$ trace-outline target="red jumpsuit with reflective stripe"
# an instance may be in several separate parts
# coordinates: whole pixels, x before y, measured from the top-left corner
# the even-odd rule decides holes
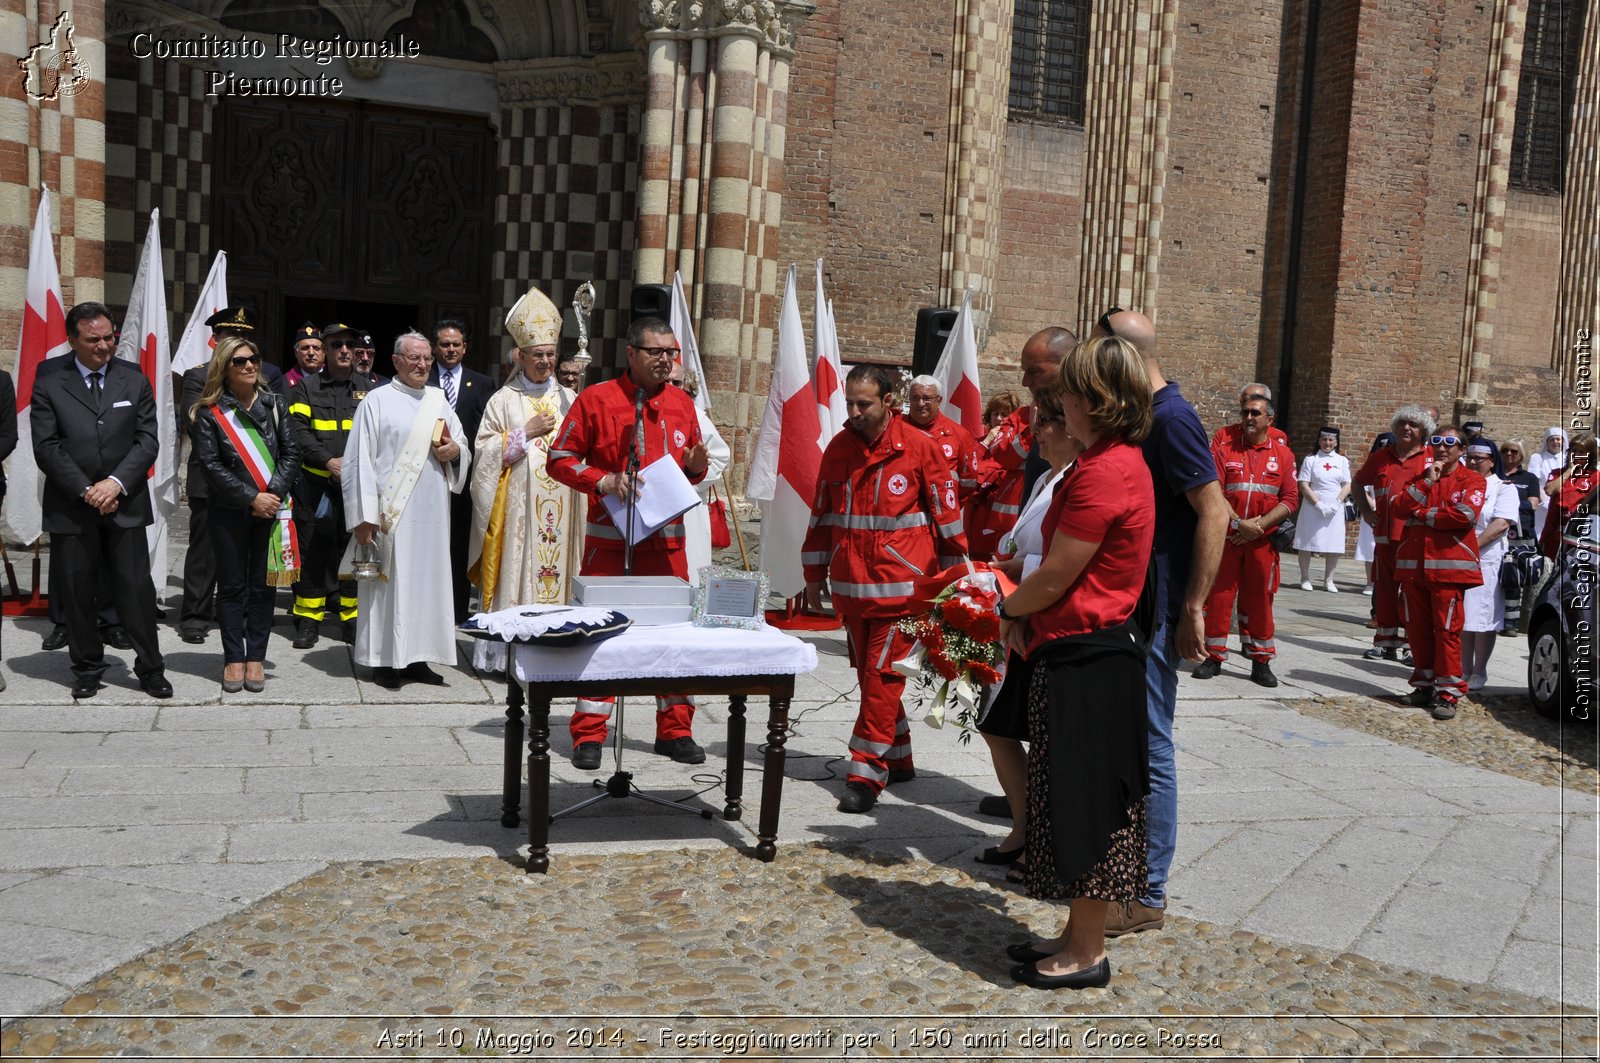
[[[1031,421],[1033,407],[1025,406],[1014,411],[1002,421],[993,440],[987,447],[979,442],[974,469],[974,491],[966,501],[965,525],[972,559],[988,561],[995,553],[1001,541],[1015,525],[1023,500],[1024,464],[1033,444]]]
[[[1374,583],[1373,604],[1375,624],[1374,646],[1381,649],[1397,649],[1406,644],[1401,635],[1399,587],[1395,577],[1395,559],[1403,532],[1403,522],[1395,518],[1392,507],[1394,495],[1422,471],[1428,460],[1426,447],[1402,462],[1391,447],[1385,447],[1370,456],[1353,478],[1356,487],[1373,487],[1376,521],[1374,525]]]
[[[1485,477],[1459,463],[1431,486],[1420,474],[1391,498],[1395,515],[1403,524],[1404,531],[1396,555],[1395,570],[1403,595],[1404,623],[1415,666],[1410,682],[1415,689],[1431,687],[1441,697],[1453,703],[1467,693],[1466,677],[1462,674],[1460,637],[1463,626],[1463,590],[1483,583],[1475,527],[1487,491]]]
[[[547,459],[547,471],[555,481],[590,495],[580,571],[582,575],[623,576],[626,545],[595,488],[606,474],[626,470],[630,448],[634,445],[634,384],[630,375],[624,375],[583,389],[560,427]],[[663,385],[643,402],[644,443],[641,468],[669,454],[682,466],[684,452],[700,442],[699,423],[692,400],[682,389]],[[679,517],[634,547],[632,574],[687,577],[683,523]],[[606,739],[613,698],[580,698],[568,728],[574,745]],[[692,697],[671,694],[657,697],[656,738],[666,740],[690,736],[694,706]],[[692,483],[704,476],[686,473]]]
[[[852,763],[847,777],[881,792],[890,772],[913,769],[910,736],[902,701],[906,680],[890,667],[910,649],[910,640],[893,626],[916,610],[916,579],[965,560],[966,547],[955,484],[941,455],[924,435],[892,415],[878,439],[869,443],[853,430],[840,431],[824,451],[801,561],[807,582],[829,580],[832,599],[846,627],[862,698],[850,745]]]
[[[1243,654],[1253,661],[1268,662],[1275,656],[1275,627],[1272,605],[1279,586],[1279,560],[1269,535],[1247,543],[1227,542],[1207,605],[1205,630],[1208,656],[1216,660],[1225,660],[1227,639],[1236,596]],[[1251,445],[1242,432],[1219,432],[1213,439],[1212,454],[1226,500],[1241,520],[1263,516],[1282,503],[1292,516],[1300,504],[1293,452],[1267,434],[1258,445]]]
[[[976,489],[978,465],[983,452],[979,444],[964,427],[939,412],[930,424],[924,427],[905,417],[905,425],[927,435],[947,464],[951,476],[956,480],[958,502],[964,505]]]

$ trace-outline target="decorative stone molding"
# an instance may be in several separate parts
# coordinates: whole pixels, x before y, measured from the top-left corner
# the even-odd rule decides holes
[[[639,9],[640,24],[647,37],[711,36],[729,33],[753,34],[771,49],[791,55],[799,25],[815,10],[815,4],[809,0],[712,0],[709,4],[694,0],[685,4],[679,0],[644,0]]]
[[[625,103],[643,100],[645,87],[643,66],[638,55],[630,52],[605,54],[589,59],[563,58],[503,62],[495,64],[502,105],[566,105],[575,102]]]

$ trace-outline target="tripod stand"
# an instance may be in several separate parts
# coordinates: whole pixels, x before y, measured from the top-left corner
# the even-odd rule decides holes
[[[676,810],[698,815],[707,821],[714,815],[710,809],[699,809],[642,791],[633,782],[632,774],[622,769],[623,746],[622,741],[625,724],[626,696],[619,695],[616,699],[615,717],[611,732],[614,762],[614,772],[606,782],[595,779],[593,785],[606,791],[550,816],[552,821],[577,812],[605,799],[636,798]],[[638,388],[635,394],[634,444],[630,449],[625,471],[625,481],[630,488],[626,513],[626,526],[623,530],[624,552],[624,577],[633,575],[634,541],[633,537],[638,493],[637,479],[644,449],[643,403],[645,390]]]

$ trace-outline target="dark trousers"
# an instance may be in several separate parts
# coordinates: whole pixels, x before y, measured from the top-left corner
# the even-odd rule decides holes
[[[309,490],[295,500],[295,521],[301,549],[301,577],[293,586],[294,600],[292,611],[296,619],[354,621],[357,609],[357,591],[353,580],[339,581],[338,567],[351,535],[344,527],[344,516],[339,484],[324,488],[329,504],[329,514],[319,519],[314,515],[324,492]]]
[[[47,616],[53,625],[64,627],[67,623],[63,593],[55,589],[64,587],[65,577],[64,571],[60,566],[61,552],[54,548],[54,536],[52,536],[52,547],[49,553],[48,586],[51,590],[47,597]],[[120,624],[112,597],[110,584],[103,581],[98,584],[98,625],[103,635],[106,629]]]
[[[52,583],[52,599],[60,591],[74,676],[99,678],[107,668],[99,625],[100,592],[108,583],[112,601],[136,653],[134,672],[140,679],[163,670],[164,662],[157,643],[155,590],[151,578],[145,528],[125,528],[100,518],[78,534],[51,534],[52,577],[61,576],[60,584]]]
[[[217,571],[216,613],[226,664],[264,661],[272,621],[274,589],[267,584],[268,551],[273,520],[253,517],[248,512],[217,507],[210,514],[210,543],[214,551]]]
[[[456,624],[460,624],[469,618],[470,585],[467,577],[468,561],[468,548],[472,524],[472,500],[468,491],[451,496],[450,504],[451,510],[450,557],[452,576],[452,599]]]
[[[207,498],[190,496],[189,540],[183,569],[183,593],[179,621],[180,628],[208,628],[215,618],[216,612],[215,593],[218,581],[216,559],[208,529],[211,513]]]

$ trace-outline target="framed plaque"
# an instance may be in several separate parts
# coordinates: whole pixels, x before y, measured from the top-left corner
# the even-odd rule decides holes
[[[705,627],[722,627],[756,630],[764,627],[764,607],[768,593],[768,575],[764,572],[746,572],[721,566],[709,565],[701,570],[695,590],[691,616],[693,625]]]

